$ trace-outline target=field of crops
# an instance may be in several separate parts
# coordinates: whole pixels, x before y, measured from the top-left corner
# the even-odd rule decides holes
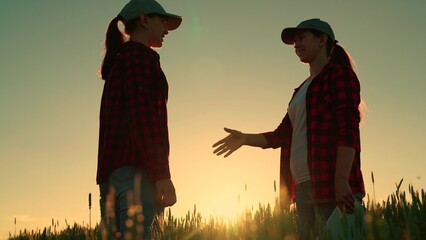
[[[186,217],[175,218],[169,210],[165,214],[164,231],[154,231],[151,239],[218,239],[222,240],[229,239],[297,239],[297,226],[294,213],[289,211],[283,211],[278,208],[259,204],[257,209],[248,210],[234,221],[226,221],[212,217],[204,218],[197,212],[196,207],[187,213]],[[383,202],[374,204],[367,197],[366,202],[367,213],[365,218],[367,225],[365,239],[408,239],[412,240],[419,239],[426,239],[426,196],[424,190],[416,190],[410,185],[408,193],[399,191],[402,180],[396,190]],[[9,240],[18,240],[59,239],[63,240],[88,239],[98,240],[103,239],[113,239],[110,227],[102,228],[97,225],[92,230],[87,226],[69,225],[58,231],[56,225],[52,220],[52,225],[38,231],[22,231],[15,236],[10,235]]]

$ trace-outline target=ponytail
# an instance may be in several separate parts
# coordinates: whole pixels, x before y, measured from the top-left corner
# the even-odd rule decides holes
[[[111,21],[109,25],[106,33],[105,48],[105,53],[102,65],[101,72],[102,79],[107,80],[111,69],[113,65],[115,57],[119,52],[124,42],[125,38],[123,34],[119,29],[117,25],[118,21],[122,21],[122,17],[118,16]]]
[[[355,63],[347,51],[341,46],[337,44],[338,42],[337,40],[333,40],[329,37],[328,36],[327,45],[327,55],[329,58],[329,62],[331,63],[340,64],[351,68],[352,70],[355,66]],[[325,33],[315,29],[307,29],[316,36],[319,37],[325,34]]]
[[[331,41],[329,41],[328,48],[330,51],[329,55],[330,59],[329,62],[332,63],[340,64],[351,68],[352,69],[354,68],[355,64],[353,60],[347,51],[341,46],[337,44],[337,41],[333,43],[330,44]]]
[[[352,71],[355,66],[355,63],[348,52],[341,46],[337,44],[337,40],[333,41],[329,39],[328,43],[327,44],[327,53],[329,57],[329,62],[346,66],[352,69]],[[360,116],[360,125],[364,124],[364,119],[368,108],[361,96],[360,101],[358,108]]]

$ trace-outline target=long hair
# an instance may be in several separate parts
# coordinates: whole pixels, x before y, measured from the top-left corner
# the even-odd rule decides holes
[[[329,40],[327,44],[328,48],[332,48],[328,51],[330,51],[329,56],[329,62],[331,63],[335,63],[344,65],[349,67],[354,70],[355,65],[354,61],[350,55],[343,47],[336,43],[332,43],[332,40]]]
[[[354,70],[355,66],[355,62],[347,51],[335,41],[334,41],[329,37],[328,37],[326,49],[327,56],[329,57],[329,63],[334,63],[343,65],[349,67],[353,70]],[[360,103],[358,107],[360,115],[361,120],[360,124],[362,124],[366,115],[366,110],[367,112],[368,108],[365,102],[361,97]],[[309,29],[314,35],[318,37],[325,33],[313,29]]]
[[[355,63],[348,52],[341,46],[336,42],[338,41],[334,41],[329,37],[328,37],[326,49],[327,55],[329,58],[329,62],[344,65],[349,67],[354,70],[355,64]],[[316,30],[312,29],[308,29],[316,36],[319,37],[324,34],[323,32]]]
[[[120,21],[124,23],[125,27],[125,32],[128,36],[137,28],[138,19],[134,19],[129,21],[125,21],[121,16],[117,16],[111,21],[107,29],[105,43],[105,51],[104,58],[102,63],[101,72],[102,79],[107,80],[115,59],[117,55],[120,51],[122,46],[126,39],[126,35],[122,33],[118,27],[118,22]]]

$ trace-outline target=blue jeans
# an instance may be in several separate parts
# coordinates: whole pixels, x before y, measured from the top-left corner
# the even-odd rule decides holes
[[[312,186],[311,181],[306,181],[297,185],[296,186],[296,204],[297,214],[299,226],[299,240],[312,239],[314,236],[316,219],[320,219],[324,224],[332,213],[336,207],[338,203],[334,202],[320,204],[313,204],[312,193]],[[362,204],[362,193],[356,193],[355,197],[358,202]]]
[[[156,202],[156,191],[154,183],[148,177],[144,171],[130,166],[125,166],[115,170],[109,177],[108,181],[99,185],[100,191],[100,206],[102,222],[105,224],[115,225],[120,233],[121,239],[125,239],[125,234],[131,234],[141,236],[145,239],[148,235],[153,227],[158,227],[162,228],[163,216],[164,208],[159,206]]]

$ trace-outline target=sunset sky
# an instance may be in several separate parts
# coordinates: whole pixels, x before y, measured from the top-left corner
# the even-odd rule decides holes
[[[282,29],[310,18],[320,18],[330,23],[340,44],[351,54],[357,64],[356,72],[361,82],[362,96],[368,107],[361,130],[362,146],[361,158],[367,194],[374,197],[370,172],[374,172],[376,200],[383,200],[396,190],[395,184],[404,178],[402,189],[407,191],[409,183],[417,189],[426,188],[426,80],[425,76],[426,38],[426,1],[415,0],[409,1],[385,0],[371,1],[256,0],[158,0],[167,11],[181,15],[185,18],[180,28],[166,36],[163,48],[157,50],[161,57],[161,63],[170,85],[168,108],[171,150],[170,161],[172,177],[178,196],[178,203],[170,209],[176,217],[183,216],[195,207],[205,217],[215,215],[230,219],[245,209],[274,202],[274,181],[278,181],[279,169],[279,150],[266,150],[244,147],[226,159],[212,155],[212,144],[226,135],[223,126],[249,133],[270,131],[276,128],[285,114],[293,90],[308,76],[308,67],[298,61],[292,46],[283,45],[280,38]],[[60,1],[50,0],[25,1],[1,0],[0,5],[0,162],[0,239],[6,239],[9,233],[14,234],[16,217],[16,229],[42,229],[51,224],[52,218],[63,227],[66,219],[68,223],[88,224],[89,219],[88,194],[92,193],[92,226],[99,221],[98,187],[95,182],[97,157],[100,99],[104,82],[96,75],[101,63],[105,30],[111,19],[116,16],[127,1],[123,0]]]

